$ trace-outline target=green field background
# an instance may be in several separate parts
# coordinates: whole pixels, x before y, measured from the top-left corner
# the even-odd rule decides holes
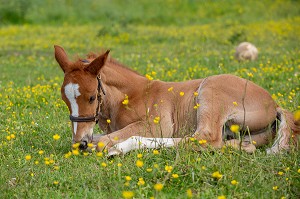
[[[136,198],[300,198],[300,151],[292,151],[274,156],[265,154],[266,147],[260,148],[253,154],[248,154],[231,149],[214,150],[199,152],[193,151],[189,146],[159,150],[159,154],[154,154],[152,150],[137,150],[120,157],[108,158],[98,153],[65,155],[71,151],[71,125],[68,118],[68,109],[60,98],[60,86],[63,80],[63,73],[55,61],[53,44],[62,45],[72,60],[83,57],[91,51],[100,52],[107,49],[111,49],[111,56],[142,75],[150,75],[155,79],[166,81],[182,81],[225,73],[234,74],[252,81],[268,90],[279,105],[293,112],[300,109],[300,1],[293,0],[257,1],[229,0],[225,1],[167,0],[142,1],[124,0],[43,0],[14,0],[10,1],[0,0],[0,198],[125,198],[124,191],[130,191]],[[248,41],[256,45],[259,51],[258,61],[250,62],[239,62],[234,59],[235,46],[244,41]],[[154,189],[154,184],[163,184],[163,188],[160,192]],[[211,175],[217,171],[223,175],[219,180]],[[144,161],[143,167],[136,167],[136,160]],[[57,141],[52,137],[56,134],[61,137]],[[143,186],[139,182],[141,177],[144,181]],[[95,128],[96,133],[100,132],[99,128]],[[167,167],[172,166],[171,173]],[[233,179],[239,183],[232,184]]]

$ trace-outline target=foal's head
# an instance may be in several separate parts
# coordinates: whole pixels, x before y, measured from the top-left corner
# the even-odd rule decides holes
[[[99,75],[101,68],[105,65],[109,52],[109,51],[92,60],[80,60],[72,62],[68,59],[67,55],[62,47],[58,46],[54,46],[55,50],[55,57],[57,61],[64,73],[64,81],[61,88],[61,93],[63,101],[67,104],[70,112],[70,118],[72,122],[73,139],[73,143],[80,143],[80,148],[85,149],[88,143],[92,141],[93,129],[94,125],[96,124],[97,116],[100,106],[100,83]]]

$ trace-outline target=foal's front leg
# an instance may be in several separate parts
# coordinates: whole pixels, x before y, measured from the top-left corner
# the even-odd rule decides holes
[[[134,122],[120,130],[101,136],[94,136],[93,141],[93,142],[96,146],[96,149],[99,151],[103,150],[103,148],[104,148],[108,149],[117,144],[126,140],[130,137],[133,136],[138,136],[141,132],[142,134],[142,126],[143,126],[142,122]],[[97,144],[100,143],[102,144]]]
[[[98,146],[96,150],[101,151],[105,146],[108,151],[108,156],[124,154],[132,150],[143,148],[151,148],[170,147],[176,145],[180,142],[181,138],[152,138],[144,137],[147,136],[147,129],[144,124],[145,123],[139,122],[135,122],[119,130],[104,136],[96,137],[92,142]],[[102,143],[104,144],[98,145],[97,144],[98,142]]]
[[[151,138],[139,136],[132,136],[126,140],[115,145],[108,150],[108,156],[123,154],[127,153],[127,152],[138,149],[151,149],[156,148],[169,147],[176,146],[181,140],[181,138]]]

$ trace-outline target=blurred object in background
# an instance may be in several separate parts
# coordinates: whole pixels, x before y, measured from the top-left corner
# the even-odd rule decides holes
[[[252,61],[256,60],[258,56],[258,51],[256,47],[252,44],[248,42],[243,42],[239,44],[236,49],[235,58],[239,61],[243,61],[247,60]]]

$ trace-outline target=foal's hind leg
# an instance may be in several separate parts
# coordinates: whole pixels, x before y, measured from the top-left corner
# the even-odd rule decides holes
[[[264,134],[251,136],[251,140],[247,135],[242,142],[241,144],[239,140],[235,139],[224,141],[223,142],[223,138],[222,134],[224,126],[227,121],[227,114],[220,105],[218,109],[216,104],[214,107],[204,106],[200,107],[197,113],[197,129],[193,136],[198,140],[206,140],[208,144],[216,148],[221,148],[223,145],[230,146],[237,149],[241,149],[249,153],[255,152],[256,148],[254,144],[249,141],[252,140],[257,142],[259,146],[266,143],[268,140],[267,138],[268,136]]]
[[[225,118],[221,118],[222,113],[221,115],[219,112],[221,110],[217,110],[216,107],[212,107],[210,102],[206,104],[204,100],[201,102],[200,100],[201,106],[198,108],[197,113],[197,128],[193,136],[195,138],[198,140],[206,140],[208,144],[216,148],[221,148],[223,144],[222,141],[222,128],[225,122]]]
[[[225,141],[225,145],[228,146],[230,146],[237,149],[241,149],[249,153],[253,153],[256,149],[256,147],[262,146],[269,143],[272,140],[274,132],[273,132],[272,128],[267,128],[266,130],[254,135],[247,135],[242,138],[242,143],[238,140],[237,139],[233,139]]]

